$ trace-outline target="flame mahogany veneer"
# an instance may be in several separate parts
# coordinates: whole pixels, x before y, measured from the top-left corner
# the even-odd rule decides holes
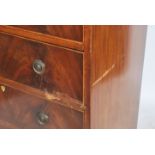
[[[15,25],[10,26],[0,25],[0,128],[72,128],[136,128],[137,122],[139,101],[141,82],[144,54],[146,33],[146,26],[103,26],[61,25]]]

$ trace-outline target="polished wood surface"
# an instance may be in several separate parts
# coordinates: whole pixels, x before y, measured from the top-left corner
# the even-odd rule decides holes
[[[83,119],[84,117],[84,124],[84,128],[90,128],[90,87],[91,71],[91,60],[90,58],[92,50],[91,45],[92,47],[92,26],[84,26],[84,53],[83,58],[84,56],[83,65],[84,63],[83,68],[83,87],[84,85],[83,90],[83,101],[86,108],[85,109]]]
[[[72,49],[76,50],[80,50],[78,51],[81,52],[83,51],[83,43],[75,40],[71,40],[67,39],[54,36],[46,34],[40,33],[33,31],[31,31],[23,29],[16,27],[10,26],[0,25],[0,32],[24,38],[38,42],[41,42],[43,44],[52,44],[54,45],[63,47]]]
[[[47,34],[55,36],[62,38],[73,40],[80,41],[82,42],[83,38],[83,26],[81,25],[15,25],[15,27],[17,27],[28,30],[32,31],[41,32],[39,33]]]
[[[30,41],[25,40],[7,35],[0,34],[0,76],[28,85],[46,92],[52,93],[54,91],[63,93],[81,101],[82,101],[82,71],[83,58],[82,54],[75,53],[65,49],[52,46],[47,46],[37,43]],[[38,59],[43,61],[45,65],[45,72],[41,75],[36,74],[32,68],[33,62]]]
[[[92,55],[92,61],[91,98],[91,128],[136,128],[137,122],[140,90],[142,73],[143,61],[145,45],[146,26],[93,26]]]
[[[0,25],[0,32],[0,92],[0,128],[136,128],[138,113],[140,91],[143,63],[145,45],[146,31],[146,26],[131,26],[123,25],[119,26],[113,25],[97,25],[74,26],[32,25],[19,25],[12,26]],[[36,74],[32,67],[33,63],[37,58],[45,64],[45,72],[42,74]],[[49,117],[49,122],[43,126],[39,124],[36,117],[39,112],[45,112]]]
[[[79,111],[84,112],[86,108],[84,104],[80,101],[69,96],[59,92],[54,91],[51,93],[45,92],[41,90],[31,87],[27,85],[22,84],[18,82],[7,79],[3,77],[0,77],[0,83],[4,84],[5,86],[9,86],[7,87],[13,88],[22,92],[25,93],[35,96],[42,99],[46,100],[50,102],[51,101],[55,101],[55,103],[59,104],[66,107]]]
[[[57,129],[66,128],[82,128],[82,113],[68,108],[66,108],[56,103],[52,102],[48,102],[44,100],[42,100],[31,95],[26,94],[8,87],[6,87],[4,93],[0,88],[0,128],[52,128],[59,128]],[[48,120],[49,121],[44,124],[43,125],[38,122],[38,113],[39,113],[42,112],[48,115]]]

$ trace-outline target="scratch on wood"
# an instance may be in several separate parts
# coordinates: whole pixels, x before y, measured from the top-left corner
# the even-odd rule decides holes
[[[59,100],[61,99],[52,94],[50,94],[46,92],[45,95],[45,97],[49,100]]]
[[[110,68],[103,73],[103,75],[98,78],[92,85],[92,87],[98,83],[104,78],[115,68],[115,64],[113,64]]]
[[[6,87],[5,86],[0,86],[0,87],[3,93],[4,91],[5,93]]]

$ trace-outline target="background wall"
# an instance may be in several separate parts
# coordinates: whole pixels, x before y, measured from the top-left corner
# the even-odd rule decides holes
[[[148,26],[147,36],[146,45],[145,55],[144,66],[142,82],[141,98],[140,103],[139,115],[138,128],[155,128],[155,26]]]

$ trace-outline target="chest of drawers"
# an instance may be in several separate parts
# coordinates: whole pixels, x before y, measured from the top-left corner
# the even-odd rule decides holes
[[[136,128],[138,113],[139,98],[145,45],[146,26],[108,26],[56,25],[15,25],[10,26],[0,25],[0,128],[77,128]]]

